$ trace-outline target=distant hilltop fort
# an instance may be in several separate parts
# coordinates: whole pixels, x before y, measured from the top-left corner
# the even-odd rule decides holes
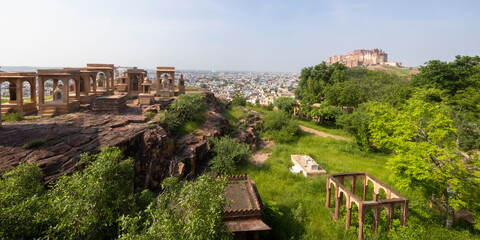
[[[348,67],[365,66],[377,64],[381,65],[385,65],[397,67],[401,67],[401,63],[397,62],[388,62],[387,57],[387,53],[380,49],[375,49],[369,50],[362,49],[358,50],[355,50],[344,55],[328,57],[327,62],[327,66],[337,62],[344,64]]]

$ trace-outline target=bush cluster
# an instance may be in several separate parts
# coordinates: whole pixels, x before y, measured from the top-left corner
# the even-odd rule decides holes
[[[263,121],[262,130],[268,137],[272,138],[275,142],[282,143],[290,143],[295,141],[298,139],[300,132],[299,126],[292,119],[291,115],[281,110],[277,110],[279,111],[269,112],[263,117]]]
[[[234,173],[236,169],[236,164],[247,160],[251,156],[251,152],[248,146],[245,144],[237,142],[237,140],[232,138],[228,136],[223,136],[225,137],[211,139],[210,142],[213,146],[212,148],[213,158],[209,161],[209,165],[212,171],[216,172],[220,175],[230,175]]]
[[[61,177],[46,190],[42,182],[42,170],[34,163],[20,163],[16,168],[4,172],[0,179],[0,239],[171,239],[223,239],[231,237],[224,227],[221,216],[227,203],[225,196],[225,179],[215,179],[208,176],[200,176],[196,181],[182,182],[175,179],[166,179],[163,183],[163,192],[158,196],[148,190],[135,194],[132,189],[134,178],[134,163],[132,159],[125,160],[120,148],[104,148],[98,155],[83,154],[79,163],[85,169]]]
[[[296,100],[294,98],[286,97],[280,97],[275,99],[275,103],[274,105],[280,110],[282,110],[290,114],[293,114],[294,108],[297,104]]]
[[[188,121],[202,121],[208,106],[207,105],[204,94],[195,93],[193,94],[187,94],[181,95],[174,101],[173,101],[168,110],[163,121],[163,125],[165,125],[167,130],[172,133],[172,135],[178,134],[181,127]]]

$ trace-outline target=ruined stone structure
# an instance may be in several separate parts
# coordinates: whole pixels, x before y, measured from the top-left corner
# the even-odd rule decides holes
[[[0,103],[1,113],[5,114],[9,112],[15,112],[24,114],[28,114],[33,113],[37,111],[36,104],[36,72],[0,72],[0,85],[4,82],[8,82],[9,84],[10,99],[7,103],[3,104]],[[24,83],[28,84],[30,88],[30,101],[25,102],[23,94],[23,88]]]
[[[238,175],[234,176],[229,176],[227,185],[225,189],[226,191],[226,198],[233,203],[225,208],[223,220],[225,224],[234,234],[236,239],[259,239],[259,231],[271,230],[271,228],[262,221],[262,215],[261,213],[263,205],[254,181],[250,179],[248,175]]]
[[[344,55],[328,57],[327,62],[327,66],[337,62],[344,64],[348,67],[365,66],[373,64],[380,64],[388,61],[387,59],[387,55],[384,51],[380,49],[376,49],[368,50],[361,49],[359,50],[355,50]]]
[[[392,219],[394,216],[395,207],[400,206],[401,216],[400,220],[401,224],[405,227],[408,213],[408,204],[409,200],[394,190],[371,175],[365,172],[358,172],[354,173],[327,174],[327,190],[326,207],[330,208],[331,189],[333,184],[335,190],[334,194],[335,200],[335,207],[334,220],[338,220],[339,216],[340,207],[343,203],[343,199],[345,196],[347,214],[346,219],[346,228],[348,229],[351,224],[351,218],[352,202],[358,206],[359,230],[358,239],[361,240],[363,237],[363,226],[365,219],[365,215],[368,209],[372,209],[374,210],[372,227],[375,234],[377,232],[379,219],[381,210],[386,208],[388,229],[390,229],[392,224]],[[356,184],[358,179],[361,179],[363,183],[363,195],[362,200],[356,196]],[[373,201],[367,201],[367,187],[369,183],[373,184],[374,193],[373,193]],[[345,180],[351,180],[351,188],[350,190],[343,185]],[[379,199],[380,191],[381,190],[385,191],[386,199]]]

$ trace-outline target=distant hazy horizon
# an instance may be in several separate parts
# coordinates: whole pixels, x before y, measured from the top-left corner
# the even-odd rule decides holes
[[[25,0],[5,1],[1,2],[2,12],[0,16],[2,27],[0,66],[66,66],[81,67],[88,63],[105,63],[151,69],[157,66],[174,66],[179,69],[231,71],[280,72],[299,72],[301,68],[318,64],[335,55],[342,55],[357,49],[383,49],[388,55],[388,60],[402,62],[404,66],[415,67],[434,59],[451,62],[457,55],[480,55],[480,29],[477,25],[480,20],[480,1],[469,0],[457,2],[447,1],[365,1],[341,0],[319,1],[230,1],[208,0],[165,1],[143,0],[68,1],[52,0],[43,1]]]

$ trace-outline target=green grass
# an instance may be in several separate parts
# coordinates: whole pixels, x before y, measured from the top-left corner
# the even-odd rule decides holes
[[[195,114],[194,120],[188,121],[185,122],[182,127],[181,127],[179,136],[183,136],[189,133],[193,132],[199,128],[205,121],[205,113]]]
[[[20,113],[6,113],[8,114],[3,114],[2,117],[2,121],[6,122],[13,121],[21,121],[25,119],[24,115]]]
[[[269,112],[271,112],[265,108],[267,107],[263,107],[258,104],[256,105],[247,105],[246,108],[260,113],[265,114]]]
[[[2,104],[7,103],[8,103],[9,99],[9,97],[6,97],[2,96],[1,102]],[[53,95],[46,95],[44,99],[45,101],[49,101],[50,99],[50,102],[53,98]],[[22,99],[24,99],[24,102],[30,102],[30,97],[26,97]],[[36,99],[36,100],[38,104],[39,100],[38,95]]]
[[[23,149],[29,149],[34,148],[40,146],[44,144],[44,140],[38,139],[37,140],[33,140],[27,143],[22,146]]]
[[[225,110],[222,114],[229,122],[230,128],[231,133],[234,134],[237,132],[237,122],[241,119],[243,119],[247,117],[247,114],[244,112],[243,107],[239,106],[231,106]]]
[[[346,131],[339,127],[334,125],[329,125],[325,124],[321,125],[315,122],[303,119],[297,118],[295,118],[295,122],[299,125],[305,126],[316,130],[325,132],[329,134],[352,138],[352,136],[346,132]],[[271,112],[263,107],[257,105],[255,106],[248,106],[245,108],[264,114]]]
[[[187,121],[184,125],[182,130],[186,133],[188,133],[192,132],[200,127],[201,123],[194,121]]]
[[[442,227],[442,222],[438,214],[428,207],[428,203],[419,191],[409,191],[399,190],[389,179],[391,171],[386,168],[386,162],[390,155],[379,153],[366,153],[359,150],[355,147],[354,143],[328,138],[315,137],[311,135],[304,135],[295,144],[278,144],[273,147],[272,154],[263,166],[258,167],[250,164],[245,164],[239,167],[238,174],[248,174],[255,182],[265,206],[263,220],[273,228],[268,237],[272,239],[356,239],[358,223],[357,210],[353,210],[352,221],[352,226],[349,231],[345,231],[345,211],[344,207],[339,221],[334,222],[330,214],[333,209],[333,203],[330,210],[325,207],[326,191],[326,176],[320,176],[310,179],[291,173],[288,168],[293,165],[290,159],[290,154],[308,154],[329,173],[355,172],[366,171],[410,199],[409,212],[406,229],[400,228],[398,220],[394,220],[394,225],[396,229],[392,235],[386,235],[385,211],[382,211],[380,225],[379,234],[371,237],[371,214],[367,213],[364,230],[364,239],[478,239],[480,235],[473,235],[468,227],[457,225],[455,230],[447,230]],[[371,186],[369,186],[367,200],[371,198],[372,192]],[[394,218],[398,219],[399,212],[397,211]]]
[[[412,76],[411,70],[407,68],[396,68],[394,67],[390,69],[394,70],[392,71],[398,74],[400,76]]]
[[[148,112],[143,115],[149,118],[152,118],[157,114],[154,112]]]
[[[195,91],[201,89],[199,87],[187,86],[184,88],[189,91]]]

